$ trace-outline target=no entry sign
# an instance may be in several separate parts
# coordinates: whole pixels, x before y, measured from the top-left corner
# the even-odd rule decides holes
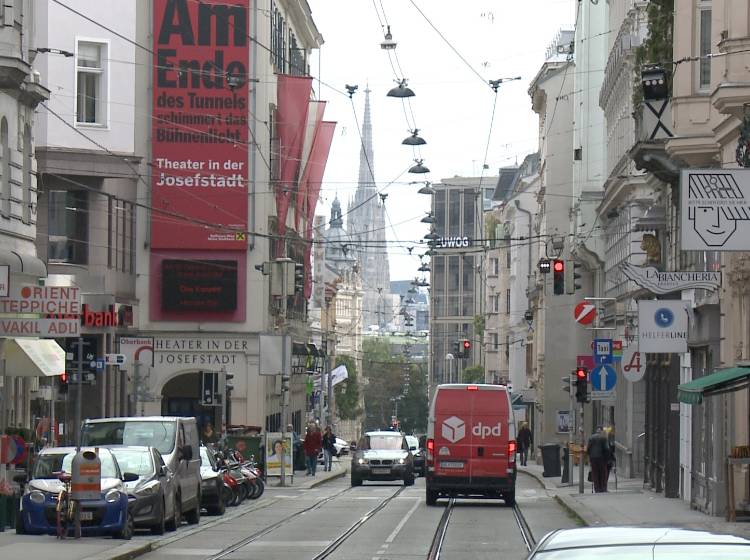
[[[582,325],[588,325],[592,323],[596,316],[596,309],[594,304],[587,302],[579,302],[574,309],[574,317],[577,322]]]

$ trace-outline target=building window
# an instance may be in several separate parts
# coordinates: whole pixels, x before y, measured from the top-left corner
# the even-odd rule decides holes
[[[699,53],[700,57],[699,66],[699,89],[706,89],[710,87],[711,83],[711,59],[707,57],[712,51],[711,40],[712,28],[711,19],[712,17],[711,0],[700,0],[699,5]]]
[[[102,43],[87,42],[81,41],[78,45],[76,68],[76,122],[82,124],[106,125],[106,79],[104,62],[107,58],[106,45]]]
[[[48,228],[49,239],[48,258],[50,262],[77,264],[83,265],[88,264],[88,200],[86,191],[50,190],[49,195],[49,205]]]
[[[493,332],[492,337],[493,350],[497,351],[499,348],[499,335],[498,333],[494,333]]]
[[[448,202],[449,220],[449,225],[448,236],[461,236],[462,234],[460,219],[461,215],[460,199],[461,191],[456,189],[451,189],[449,192]]]
[[[22,173],[23,177],[22,192],[22,222],[26,224],[31,224],[31,216],[32,202],[31,198],[32,184],[32,160],[33,156],[32,143],[32,135],[30,125],[25,125],[23,139],[23,164]]]
[[[498,276],[499,272],[499,259],[495,258],[490,258],[490,275],[493,276]]]
[[[511,267],[512,254],[511,249],[511,239],[509,235],[505,235],[505,247],[506,265],[506,269],[510,269]]]
[[[10,164],[11,150],[10,152],[8,125],[7,119],[3,116],[0,126],[0,143],[2,146],[2,165],[0,168],[2,175],[2,215],[8,218],[10,217],[11,201],[11,181],[10,172],[11,168]]]
[[[491,312],[496,313],[500,312],[499,311],[499,295],[492,295],[490,296],[491,306]]]

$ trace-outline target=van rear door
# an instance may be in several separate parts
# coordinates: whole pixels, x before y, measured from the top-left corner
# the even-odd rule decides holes
[[[508,456],[509,448],[508,444],[510,427],[509,422],[508,397],[506,391],[497,387],[479,386],[472,391],[473,397],[468,401],[471,403],[472,451],[469,463],[469,475],[474,483],[477,479],[504,478],[508,476],[509,460]]]
[[[465,387],[439,387],[435,398],[434,415],[434,472],[436,476],[469,478],[469,462],[471,458],[471,403]]]

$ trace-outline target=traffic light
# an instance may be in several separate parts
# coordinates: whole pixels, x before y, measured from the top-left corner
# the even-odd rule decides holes
[[[577,281],[582,277],[578,272],[582,266],[581,264],[574,261],[569,261],[565,267],[565,280],[564,282],[567,294],[573,294],[582,287]]]
[[[69,375],[67,372],[63,372],[59,377],[58,384],[58,394],[67,394],[69,385]]]
[[[460,344],[458,341],[454,341],[453,344],[453,350],[452,355],[453,353],[454,358],[458,358],[462,357],[462,353],[461,351],[462,349]]]
[[[305,273],[304,264],[299,263],[295,263],[295,270],[294,285],[295,293],[303,293],[304,291]]]
[[[580,403],[588,402],[588,370],[584,367],[579,367],[575,369],[576,382],[576,401]]]
[[[559,259],[555,259],[552,264],[553,274],[553,291],[554,295],[563,295],[565,292],[565,264],[563,260]]]
[[[570,375],[566,375],[561,378],[562,380],[562,390],[565,392],[569,393],[571,392],[572,382],[572,376]]]
[[[462,358],[468,358],[470,354],[471,348],[471,341],[467,339],[463,339],[460,344],[462,349]]]

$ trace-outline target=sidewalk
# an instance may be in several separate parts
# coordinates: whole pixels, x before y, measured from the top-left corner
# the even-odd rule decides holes
[[[261,508],[273,505],[280,499],[273,495],[279,494],[279,490],[301,490],[314,488],[329,481],[346,475],[348,468],[347,457],[340,463],[334,463],[332,471],[324,472],[320,467],[315,477],[305,476],[305,471],[296,471],[292,483],[283,488],[278,487],[279,477],[269,478],[266,482],[266,490],[263,496],[255,501],[247,500],[237,507],[227,508],[225,514],[219,517],[203,515],[199,526],[194,526],[183,524],[178,531],[161,536],[152,536],[147,532],[138,531],[131,541],[122,541],[106,537],[86,537],[79,540],[71,539],[60,541],[53,536],[43,535],[17,535],[12,528],[0,533],[0,558],[24,558],[28,560],[45,560],[51,558],[58,560],[128,560],[152,551],[205,529],[240,517]]]
[[[584,494],[578,494],[578,466],[574,468],[572,475],[573,485],[560,485],[560,477],[543,477],[543,466],[529,463],[526,467],[519,466],[518,470],[535,478],[542,484],[550,495],[555,495],[562,504],[577,515],[588,526],[636,525],[653,526],[672,526],[730,534],[750,538],[750,523],[742,522],[728,522],[722,517],[710,516],[691,509],[689,504],[681,499],[665,498],[663,494],[656,493],[644,486],[642,479],[618,478],[615,491],[615,477],[610,475],[608,493],[592,494],[592,484],[584,478]],[[583,476],[587,476],[588,468]]]

